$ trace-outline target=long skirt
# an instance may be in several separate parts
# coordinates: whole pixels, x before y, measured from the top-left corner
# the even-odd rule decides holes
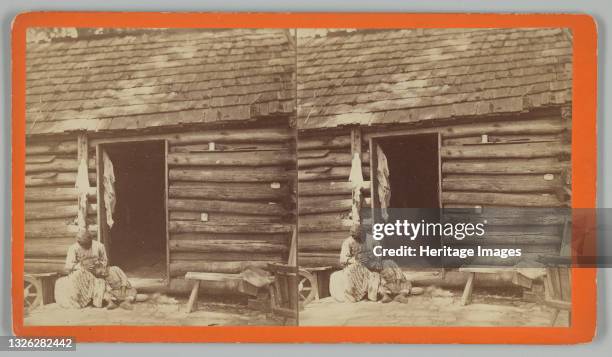
[[[89,271],[79,269],[72,272],[67,276],[60,278],[56,281],[54,292],[56,302],[62,307],[67,308],[82,308],[91,303],[95,307],[102,307],[106,289],[106,283],[104,279],[97,278]]]
[[[330,277],[330,292],[333,298],[340,302],[356,302],[362,300],[367,297],[367,300],[376,301],[380,285],[380,274],[371,271],[366,267],[359,263],[347,265],[343,270],[332,273]]]

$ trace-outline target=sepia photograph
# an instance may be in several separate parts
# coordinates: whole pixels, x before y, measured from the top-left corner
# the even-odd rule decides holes
[[[118,28],[29,28],[27,33],[26,68],[26,143],[24,325],[187,325],[194,326],[263,325],[297,325],[296,223],[295,30],[279,29],[140,29]]]
[[[571,204],[572,56],[572,32],[565,28],[435,28],[390,30],[344,29],[297,29],[297,127],[298,205],[299,325],[304,326],[571,326],[571,268],[566,265],[548,265],[547,258],[565,255],[571,232],[571,220],[563,209]],[[487,238],[471,252],[478,256],[450,267],[439,262],[439,256],[455,250],[452,246],[426,247],[416,239],[406,246],[397,245],[398,239],[371,238],[376,228],[410,219],[425,223],[451,219],[450,209],[479,217]],[[423,264],[404,265],[405,260],[388,258],[412,251],[441,254]]]
[[[195,29],[67,28],[29,28],[26,49],[26,106],[24,308],[26,325],[284,326],[571,326],[571,269],[567,260],[572,221],[567,209],[571,206],[572,34],[568,28],[294,29]],[[434,229],[429,243],[416,237],[429,235],[425,227]],[[476,244],[468,238],[484,237]]]

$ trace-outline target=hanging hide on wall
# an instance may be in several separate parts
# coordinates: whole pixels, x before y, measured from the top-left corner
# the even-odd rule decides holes
[[[115,209],[116,203],[115,182],[114,167],[112,162],[106,151],[103,151],[102,155],[103,161],[103,179],[104,197],[103,197],[105,208],[106,216],[106,220],[109,228],[113,228],[112,227],[114,223],[113,216]]]
[[[391,188],[389,178],[389,171],[388,162],[385,154],[380,145],[376,146],[377,154],[376,173],[376,177],[378,184],[377,191],[379,203],[379,207],[381,208],[381,212],[382,218],[386,221],[389,217],[387,210],[389,208],[391,196]]]

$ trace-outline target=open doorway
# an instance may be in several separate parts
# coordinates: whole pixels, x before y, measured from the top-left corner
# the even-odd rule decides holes
[[[166,198],[166,143],[162,141],[150,141],[146,142],[126,142],[101,145],[98,153],[100,200],[101,235],[109,256],[109,264],[121,267],[130,278],[153,279],[165,278],[167,269]],[[110,186],[106,185],[104,175],[110,174],[111,169],[114,177],[114,184]],[[104,195],[113,190],[114,204],[110,204]]]
[[[377,222],[388,222],[392,223],[405,220],[411,223],[436,223],[440,221],[441,193],[440,182],[441,178],[440,157],[440,142],[439,133],[429,134],[379,136],[373,137],[371,142],[372,158],[372,171],[373,189],[372,193],[373,203],[373,216]],[[441,237],[428,237],[427,240],[387,239],[381,243],[386,248],[399,248],[404,245],[416,248],[426,245],[433,249],[441,247]],[[408,264],[413,267],[439,267],[440,262],[439,258],[429,258],[425,259],[404,259],[395,261],[404,267]]]
[[[440,208],[440,174],[439,141],[438,134],[418,134],[416,135],[390,136],[378,138],[374,141],[375,145],[380,147],[377,157],[377,165],[385,161],[387,166],[390,195],[388,202],[389,207],[398,208]],[[378,185],[385,179],[378,176]]]

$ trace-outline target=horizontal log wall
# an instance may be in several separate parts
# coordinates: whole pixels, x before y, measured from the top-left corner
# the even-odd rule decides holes
[[[77,201],[77,192],[75,188],[77,169],[77,135],[44,140],[28,138],[26,145],[25,209],[25,271],[29,273],[57,271],[63,267],[68,246],[74,242],[77,229],[76,220],[78,208]],[[97,207],[95,200],[95,188],[90,193],[90,202],[88,214],[89,230],[95,234],[97,230],[95,218]],[[90,185],[95,186],[95,174],[90,174]],[[96,167],[92,160],[89,167]]]
[[[482,207],[486,213],[486,207],[566,207],[570,205],[571,171],[571,120],[568,113],[559,107],[550,110],[510,117],[486,118],[427,127],[394,125],[380,128],[362,127],[362,153],[365,177],[369,179],[369,140],[372,135],[381,133],[398,134],[441,133],[442,204],[446,207]],[[341,241],[349,235],[350,220],[351,193],[349,184],[351,141],[350,128],[327,134],[323,132],[300,132],[298,146],[299,188],[299,264],[305,266],[337,266]],[[558,251],[564,222],[554,217],[549,220],[533,223],[533,234],[518,235],[498,227],[495,220],[491,221],[491,242],[500,245],[521,245],[528,256],[544,252]],[[514,223],[525,222],[526,216]],[[483,135],[487,135],[487,143],[483,143]],[[476,263],[487,263],[486,259]]]
[[[348,236],[351,222],[350,217],[352,201],[352,187],[348,180],[351,169],[352,155],[350,130],[343,130],[330,133],[318,133],[312,136],[307,133],[298,135],[298,176],[299,182],[298,193],[299,197],[298,204],[299,215],[298,228],[298,265],[305,266],[337,265],[341,242]],[[362,170],[365,180],[369,180],[370,174],[370,158],[365,141],[362,141]],[[366,186],[366,196],[369,196],[369,182]]]
[[[262,128],[217,130],[173,135],[169,137],[169,154],[168,158],[169,180],[168,202],[169,218],[169,235],[171,288],[182,284],[184,274],[189,271],[224,273],[238,273],[248,267],[265,267],[268,262],[286,262],[295,218],[295,207],[296,203],[295,134],[286,123]]]
[[[168,140],[168,194],[170,267],[171,285],[181,284],[183,274],[188,271],[237,273],[249,266],[264,267],[270,262],[286,262],[295,217],[296,197],[295,134],[286,121],[277,121],[264,127],[221,129],[114,137],[96,135],[89,138],[89,175],[91,188],[87,219],[91,233],[97,235],[96,168],[95,145],[109,141]],[[73,137],[58,137],[41,141],[29,140],[27,144],[26,175],[26,238],[25,247],[27,272],[44,272],[62,269],[68,245],[72,243],[77,229],[75,223],[78,209],[75,185],[77,170],[77,135]]]

